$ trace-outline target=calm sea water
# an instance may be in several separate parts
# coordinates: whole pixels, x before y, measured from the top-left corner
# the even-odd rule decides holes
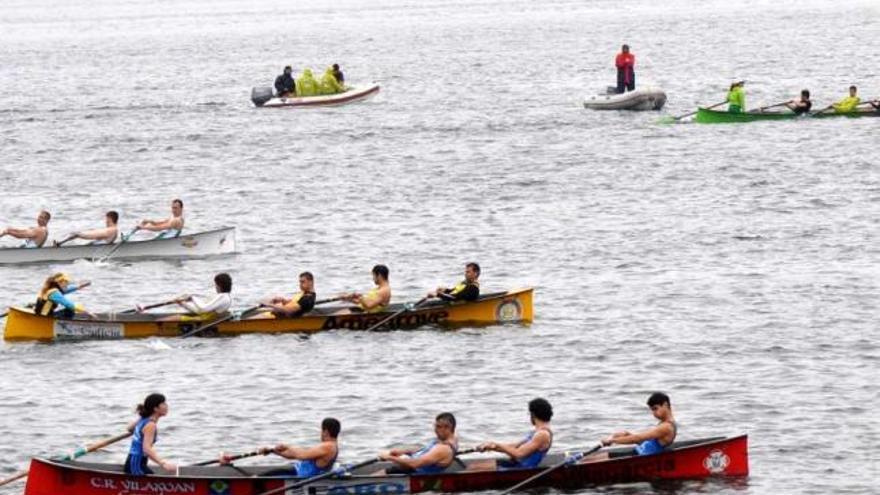
[[[820,106],[842,97],[853,82],[866,97],[880,95],[880,18],[876,1],[621,2],[599,1],[422,2],[354,0],[326,3],[218,1],[10,1],[0,4],[0,224],[29,224],[40,207],[52,211],[52,237],[100,224],[104,210],[117,208],[127,229],[141,218],[165,215],[172,197],[185,200],[189,230],[236,225],[241,248],[236,256],[177,262],[108,263],[0,268],[0,303],[30,302],[44,277],[57,269],[95,281],[77,300],[98,311],[158,301],[181,292],[209,293],[214,272],[230,271],[239,308],[269,294],[293,292],[299,271],[314,271],[320,296],[370,287],[369,268],[377,262],[389,264],[395,301],[417,300],[428,288],[457,281],[466,260],[482,263],[484,291],[536,286],[536,320],[531,326],[379,333],[328,332],[307,338],[291,335],[169,341],[94,342],[62,345],[3,344],[0,353],[0,477],[25,466],[31,456],[64,453],[77,444],[117,433],[133,418],[132,407],[152,390],[167,394],[172,413],[162,421],[161,455],[184,464],[281,440],[313,442],[320,419],[331,414],[343,420],[343,461],[359,460],[393,444],[425,441],[437,411],[455,411],[465,446],[485,439],[516,440],[529,428],[525,401],[543,395],[555,405],[556,448],[580,447],[614,430],[647,427],[654,423],[643,402],[653,389],[671,394],[682,438],[749,433],[751,475],[745,482],[686,482],[676,491],[723,493],[875,493],[880,471],[880,424],[877,420],[880,301],[880,179],[877,119],[805,121],[732,126],[656,125],[659,115],[585,112],[581,99],[614,82],[613,56],[623,41],[634,47],[639,83],[662,86],[670,96],[665,114],[680,114],[722,100],[731,78],[746,78],[749,107],[789,99],[806,86]],[[334,109],[266,111],[251,108],[250,87],[270,84],[284,64],[315,69],[340,62],[350,82],[379,81],[383,91],[369,102]],[[643,493],[662,489],[640,484],[600,488],[604,493]],[[90,457],[122,462],[124,445]]]

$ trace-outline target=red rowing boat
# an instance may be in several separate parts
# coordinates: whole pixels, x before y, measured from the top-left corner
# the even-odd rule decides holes
[[[265,491],[292,484],[301,480],[265,477],[260,475],[279,466],[248,466],[182,467],[179,472],[136,477],[123,474],[121,465],[33,459],[24,495],[257,495]],[[536,481],[534,486],[550,486],[562,489],[576,489],[598,484],[695,479],[714,477],[743,477],[748,475],[747,435],[729,438],[723,437],[677,442],[668,450],[655,455],[635,456],[631,449],[621,448],[605,449],[613,456],[606,460],[579,463],[563,467]],[[395,475],[373,476],[368,474],[388,466],[380,464],[365,467],[342,478],[325,479],[288,492],[297,495],[397,495],[430,491],[461,492],[503,489],[514,485],[565,459],[565,453],[549,454],[540,468],[502,471],[468,471],[468,461],[458,462],[442,473],[427,475]]]

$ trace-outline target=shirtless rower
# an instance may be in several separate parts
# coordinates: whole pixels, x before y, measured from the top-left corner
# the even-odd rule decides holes
[[[356,292],[342,297],[342,299],[349,301],[357,305],[358,310],[369,313],[376,313],[384,311],[390,303],[391,295],[391,288],[388,280],[389,276],[389,270],[387,266],[379,264],[372,267],[372,273],[373,281],[376,287],[370,290],[365,294],[361,294]]]
[[[49,234],[47,225],[51,218],[50,212],[41,209],[37,217],[37,227],[23,228],[8,227],[0,231],[0,237],[8,235],[25,241],[22,247],[27,248],[39,248],[43,246],[47,239]]]
[[[471,262],[466,264],[464,275],[464,280],[452,288],[439,287],[434,291],[428,293],[427,297],[436,297],[446,301],[476,301],[479,297],[479,285],[480,267],[477,263]]]
[[[506,443],[488,442],[481,445],[477,448],[482,451],[496,451],[507,455],[511,459],[498,461],[493,459],[475,462],[469,466],[469,470],[480,470],[513,469],[535,468],[541,463],[552,445],[553,435],[550,424],[553,413],[551,404],[543,398],[536,398],[529,402],[528,407],[533,428],[519,443]]]
[[[295,461],[288,467],[274,470],[261,474],[265,476],[289,476],[301,478],[308,478],[329,472],[333,467],[338,455],[338,438],[341,428],[341,424],[337,419],[328,417],[321,422],[320,443],[309,447],[301,447],[280,443],[273,447],[265,447],[258,450],[263,455],[272,453]],[[221,456],[221,464],[227,464],[231,456]]]
[[[434,430],[436,438],[420,449],[393,449],[379,454],[380,459],[391,462],[395,465],[385,470],[379,471],[376,475],[409,473],[428,474],[442,472],[453,463],[458,449],[458,440],[455,433],[456,423],[454,415],[448,412],[442,412],[435,419]]]
[[[152,220],[148,219],[142,220],[138,226],[139,230],[146,230],[155,232],[159,232],[155,239],[173,238],[179,236],[184,228],[183,203],[180,199],[174,199],[171,206],[172,216],[169,218],[161,220]]]
[[[316,294],[314,290],[314,279],[312,273],[306,271],[299,274],[299,284],[300,292],[289,298],[278,296],[271,299],[264,305],[264,309],[269,311],[276,317],[287,317],[289,318],[298,317],[310,311],[314,307],[316,299]]]
[[[119,216],[117,212],[110,210],[105,215],[105,227],[101,228],[77,232],[72,234],[67,240],[80,239],[91,240],[91,245],[98,245],[111,244],[115,242],[118,235],[118,229],[117,225]],[[55,245],[61,245],[56,240]]]
[[[636,455],[649,455],[662,452],[674,442],[677,434],[677,425],[674,418],[669,397],[665,393],[655,392],[648,399],[647,403],[654,417],[659,420],[658,424],[651,428],[633,433],[626,431],[617,432],[602,440],[602,444],[607,446],[616,444],[625,445],[636,445],[635,450]],[[589,460],[597,459],[597,456],[590,456]],[[609,454],[599,454],[605,457]]]

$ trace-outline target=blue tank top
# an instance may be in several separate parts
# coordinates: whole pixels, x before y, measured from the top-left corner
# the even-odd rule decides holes
[[[145,418],[141,418],[136,424],[133,432],[131,445],[128,453],[133,456],[144,456],[143,447],[143,429],[151,420],[149,416]],[[154,443],[158,442],[158,429],[154,436]]]
[[[650,439],[641,443],[636,446],[636,453],[639,455],[650,455],[660,453],[666,450],[667,446],[662,445],[658,439]],[[674,432],[673,441],[677,433],[677,426],[673,421],[672,424]]]
[[[537,467],[543,460],[552,445],[553,432],[547,428],[546,431],[551,435],[551,443],[546,450],[537,450],[519,461],[511,460],[498,461],[498,468],[502,470],[509,469],[520,469]],[[538,430],[533,430],[518,444],[521,445],[532,440],[532,439]]]
[[[307,478],[315,476],[329,472],[333,467],[336,461],[338,454],[338,447],[337,445],[336,453],[327,466],[323,468],[319,467],[314,459],[302,460],[293,461],[292,465],[296,471],[298,477]]]
[[[448,466],[441,466],[438,464],[432,464],[434,465],[423,466],[413,471],[418,474],[431,474],[443,472]],[[435,439],[418,451],[412,454],[410,458],[416,459],[426,454],[441,441]],[[457,451],[456,445],[449,444],[444,442],[444,443],[452,448],[454,457]]]

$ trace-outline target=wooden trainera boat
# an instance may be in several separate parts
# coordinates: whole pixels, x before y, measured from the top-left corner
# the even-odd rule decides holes
[[[598,95],[587,97],[583,102],[584,108],[598,110],[633,110],[637,111],[656,110],[660,110],[664,105],[667,99],[666,93],[658,88],[642,88],[633,91],[622,93],[617,93],[615,88],[609,87],[609,93],[604,95]]]
[[[761,121],[768,121],[791,120],[818,118],[849,117],[847,118],[870,117],[880,117],[880,111],[872,109],[860,109],[856,111],[844,113],[837,113],[830,111],[806,115],[797,115],[789,111],[776,111],[732,113],[707,109],[703,108],[699,108],[695,120],[698,123],[739,123]]]
[[[68,340],[137,338],[157,336],[177,336],[195,329],[210,321],[167,321],[180,314],[127,314],[103,313],[96,315],[96,319],[69,319],[35,315],[31,309],[15,307],[9,310],[3,338],[10,341],[38,340],[43,341]],[[475,302],[452,302],[432,301],[399,314],[382,326],[388,329],[410,329],[427,325],[460,327],[509,323],[531,323],[533,316],[533,288],[527,288],[483,295]],[[310,333],[333,329],[364,330],[405,309],[404,304],[393,304],[385,312],[373,313],[356,312],[350,307],[318,307],[303,316],[292,318],[278,318],[266,313],[222,322],[211,330],[212,334],[229,335],[251,333],[278,333],[291,332]]]
[[[113,259],[152,258],[170,257],[175,258],[208,256],[222,254],[234,253],[236,248],[235,227],[225,227],[219,229],[191,234],[187,234],[174,238],[163,239],[131,240],[121,243],[98,245],[78,245],[48,246],[40,248],[0,248],[0,264],[17,264],[73,261],[79,259],[102,259],[111,254]]]
[[[330,95],[280,98],[273,96],[272,88],[266,87],[256,87],[252,89],[251,99],[256,107],[265,108],[298,107],[308,107],[341,105],[357,101],[365,100],[379,92],[380,87],[377,82],[369,84],[349,86],[344,92]]]
[[[123,493],[131,495],[255,495],[303,481],[295,478],[269,478],[260,475],[280,466],[253,466],[181,467],[178,472],[135,477],[123,474],[122,465],[33,459],[24,495],[115,495]],[[730,438],[721,437],[678,442],[665,452],[647,456],[635,456],[632,449],[610,449],[615,457],[600,461],[583,460],[578,463],[564,466],[535,481],[533,487],[546,486],[569,490],[602,484],[697,479],[713,477],[743,477],[748,475],[747,435]],[[284,493],[298,495],[396,495],[431,491],[452,493],[505,489],[563,461],[565,454],[549,454],[539,468],[496,471],[467,471],[471,461],[461,460],[442,473],[423,475],[392,475],[374,476],[369,473],[388,467],[388,463],[374,464],[345,474],[341,477],[324,479]]]

